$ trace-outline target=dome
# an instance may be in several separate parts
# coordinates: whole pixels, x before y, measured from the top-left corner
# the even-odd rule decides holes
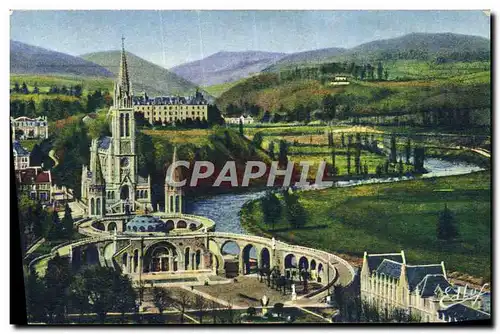
[[[142,215],[134,217],[130,222],[127,223],[127,232],[156,232],[165,230],[165,223],[158,218],[150,215]]]

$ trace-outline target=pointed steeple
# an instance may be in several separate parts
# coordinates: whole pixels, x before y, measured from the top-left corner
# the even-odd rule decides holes
[[[122,44],[121,57],[119,75],[118,81],[121,89],[122,93],[129,92],[130,92],[130,83],[128,70],[126,56],[124,45],[124,41],[125,39],[126,38],[122,37]]]
[[[114,101],[115,107],[120,108],[132,108],[132,91],[127,62],[125,49],[124,46],[124,37],[122,37],[122,44],[120,65],[118,78],[115,83],[114,94]]]
[[[169,182],[167,181],[171,180],[175,182],[181,181],[180,180],[180,176],[179,169],[177,168],[169,170],[171,171],[166,173],[165,182],[166,180],[165,185],[168,185]],[[177,161],[177,150],[175,145],[173,154],[171,166],[172,165]]]

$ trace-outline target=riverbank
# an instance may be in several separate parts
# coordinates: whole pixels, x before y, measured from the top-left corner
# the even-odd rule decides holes
[[[260,201],[256,200],[246,203],[241,211],[241,225],[250,233],[259,235],[274,236],[280,240],[317,248],[336,253],[347,260],[359,265],[364,251],[375,253],[398,251],[404,249],[410,263],[439,263],[444,260],[450,276],[479,284],[490,281],[491,265],[491,176],[489,170],[465,175],[402,181],[397,183],[365,185],[346,188],[333,188],[299,193],[300,201],[306,211],[308,222],[303,229],[290,228],[282,212],[282,218],[273,231],[263,223]],[[437,241],[436,226],[439,213],[445,204],[452,210],[458,223],[460,235],[456,241],[450,242]],[[459,274],[466,273],[470,276]]]

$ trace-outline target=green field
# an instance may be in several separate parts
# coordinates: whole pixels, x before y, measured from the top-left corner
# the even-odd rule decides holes
[[[396,252],[404,249],[410,264],[439,263],[444,260],[448,271],[466,273],[488,282],[491,277],[491,178],[489,172],[477,172],[469,175],[407,181],[388,184],[366,185],[347,188],[335,188],[300,193],[300,202],[306,210],[308,219],[305,229],[292,229],[283,218],[273,232],[263,221],[260,202],[245,206],[241,213],[243,224],[254,232],[272,234],[279,239],[352,256],[361,257],[364,251],[371,253]],[[436,235],[436,226],[439,212],[443,210],[445,204],[452,210],[458,222],[460,236],[456,241],[450,242],[438,241]]]
[[[60,88],[64,85],[69,88],[70,86],[81,85],[83,88],[83,95],[86,95],[88,92],[98,90],[107,90],[111,92],[113,87],[113,78],[88,77],[82,76],[58,75],[23,75],[18,74],[10,76],[10,86],[13,87],[15,82],[19,83],[20,86],[24,81],[31,92],[36,83],[41,93],[46,93],[51,86],[57,86]],[[19,96],[23,94],[15,94]]]

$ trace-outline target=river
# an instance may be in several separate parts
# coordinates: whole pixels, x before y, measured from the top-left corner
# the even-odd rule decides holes
[[[186,212],[210,218],[216,223],[215,231],[247,234],[240,223],[239,213],[245,202],[256,199],[264,195],[264,191],[252,192],[234,194],[226,194],[216,195],[186,203]],[[452,162],[434,158],[429,158],[424,161],[424,167],[430,172],[420,176],[423,178],[449,176],[467,174],[473,172],[484,170],[485,169],[472,164],[461,162]],[[338,187],[345,187],[363,184],[394,182],[411,179],[410,177],[391,177],[389,178],[375,178],[364,180],[340,181],[335,185]],[[310,189],[319,189],[316,187],[310,187]]]

